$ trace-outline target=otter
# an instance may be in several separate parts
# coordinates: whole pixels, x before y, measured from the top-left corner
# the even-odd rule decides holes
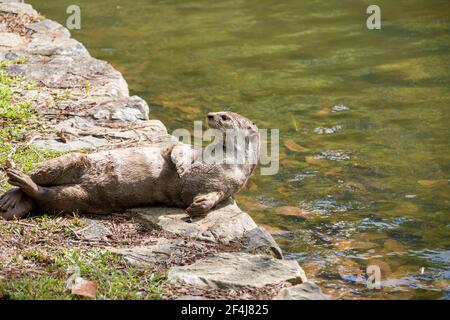
[[[191,216],[204,215],[219,203],[241,190],[253,172],[259,155],[259,134],[257,126],[245,117],[233,112],[214,112],[207,115],[207,123],[209,127],[218,131],[223,138],[210,145],[221,148],[226,152],[230,145],[224,143],[231,130],[245,130],[246,140],[251,142],[244,145],[244,158],[238,163],[216,162],[205,161],[201,155],[206,150],[182,143],[173,143],[167,148],[153,145],[105,151],[89,154],[71,153],[45,162],[28,174],[13,168],[6,169],[8,182],[17,188],[10,189],[0,197],[0,216],[6,220],[23,217],[38,209],[53,213],[58,212],[72,212],[102,214],[118,212],[135,207],[159,205],[183,208]],[[240,147],[231,145],[235,150]]]

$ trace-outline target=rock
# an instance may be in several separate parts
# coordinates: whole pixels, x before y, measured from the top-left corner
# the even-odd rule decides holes
[[[76,56],[80,55],[89,56],[87,49],[79,42],[73,39],[62,36],[56,37],[46,34],[37,33],[33,35],[31,40],[26,49],[27,52],[36,55],[41,55],[48,56],[57,55]]]
[[[7,26],[5,22],[1,21],[0,24],[0,31],[1,33],[6,32],[7,32]]]
[[[123,255],[125,259],[131,264],[135,266],[150,268],[158,264],[168,264],[173,261],[185,261],[186,257],[186,253],[194,251],[195,252],[200,252],[205,250],[205,246],[198,242],[192,241],[188,242],[182,239],[172,239],[160,238],[155,243],[142,245],[126,248],[109,248],[110,251],[119,254]]]
[[[138,121],[133,123],[133,125],[128,124],[126,129],[120,130],[106,126],[102,126],[101,124],[96,122],[92,118],[74,116],[61,122],[54,127],[58,131],[63,131],[74,136],[88,136],[95,135],[96,138],[105,138],[107,137],[115,139],[126,139],[145,142],[145,141],[153,143],[164,141],[172,141],[172,136],[168,135],[166,128],[161,121],[157,120]]]
[[[235,289],[245,287],[256,287],[258,288],[283,282],[301,283],[307,281],[304,272],[295,260],[280,260],[263,255],[253,255],[245,253],[219,253],[213,256],[196,261],[193,265],[172,267],[169,271],[167,277],[169,283],[176,285],[185,285],[203,288],[224,289]]]
[[[34,32],[44,34],[55,38],[57,37],[66,38],[70,38],[70,31],[64,27],[60,24],[52,20],[48,19],[44,19],[44,20],[36,22],[31,23],[26,26],[29,29],[33,30]]]
[[[318,127],[314,129],[314,132],[321,135],[324,134],[333,134],[343,129],[344,128],[340,125],[337,125],[330,128],[322,127]]]
[[[78,88],[84,90],[88,82],[90,88],[89,93],[94,96],[123,97],[128,97],[128,88],[127,84],[119,72],[114,69],[111,65],[103,61],[87,56],[65,56],[58,55],[45,62],[36,58],[28,63],[20,65],[14,65],[7,68],[9,73],[25,76],[32,80],[43,83],[46,87],[51,88],[73,89]]]
[[[336,113],[334,112],[338,112],[350,110],[350,108],[344,105],[340,104],[340,105],[333,106],[331,110],[331,112]]]
[[[315,155],[314,158],[317,159],[324,159],[334,161],[345,161],[350,160],[350,156],[349,156],[348,152],[341,150],[327,150],[329,151],[319,152],[321,153]]]
[[[74,140],[70,140],[66,143],[55,139],[43,140],[36,140],[32,143],[35,147],[47,150],[51,150],[57,152],[71,152],[81,150],[92,150],[105,145],[108,143],[108,140],[91,136],[84,136],[86,137],[81,137]]]
[[[273,300],[330,300],[330,296],[323,294],[321,289],[317,285],[309,281],[304,283],[290,287],[288,287],[281,289],[277,296],[274,297]]]
[[[32,6],[28,4],[9,1],[6,2],[8,3],[0,3],[0,12],[4,12],[17,14],[22,15],[27,15],[31,16],[38,17],[39,15],[36,10],[34,10]],[[5,2],[4,0],[1,2]]]
[[[0,46],[6,47],[10,47],[16,49],[20,47],[24,46],[25,42],[22,37],[14,33],[2,32],[0,34]]]
[[[17,53],[11,52],[7,52],[4,57],[5,59],[10,60],[10,61],[15,60],[19,58],[19,55]]]
[[[190,222],[190,218],[182,209],[157,207],[137,208],[127,210],[127,214],[139,220],[152,229],[157,228],[181,236],[193,239],[223,243],[241,239],[246,232],[256,228],[257,226],[250,216],[246,213],[241,211],[234,201],[230,199],[217,208],[212,210],[204,217],[200,217]]]
[[[249,231],[245,232],[242,242],[243,251],[254,254],[262,254],[271,255],[279,259],[283,259],[283,255],[282,251],[271,235],[264,228],[258,227]]]
[[[173,300],[209,300],[201,296],[185,295],[177,297]]]
[[[92,116],[96,119],[103,120],[112,120],[127,121],[132,122],[140,120],[149,120],[149,107],[147,103],[142,98],[135,96],[131,97],[109,101],[103,103],[91,111]]]
[[[351,210],[356,209],[352,204],[346,205],[337,202],[335,198],[330,195],[328,195],[325,197],[309,203],[305,202],[300,202],[299,205],[304,211],[309,212],[313,212],[321,214],[325,214],[342,212],[346,212]]]
[[[278,214],[288,216],[302,217],[306,217],[308,214],[303,210],[297,207],[289,206],[283,206],[281,207],[275,208],[275,212]]]
[[[84,218],[86,219],[83,219],[87,225],[87,226],[82,229],[79,233],[79,234],[83,239],[91,241],[98,240],[102,240],[106,238],[111,235],[111,233],[109,229],[103,224],[101,220],[96,220],[90,219]]]

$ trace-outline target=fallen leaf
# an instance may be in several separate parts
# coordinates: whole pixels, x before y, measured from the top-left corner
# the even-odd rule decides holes
[[[177,108],[186,113],[196,113],[194,114],[200,113],[201,110],[198,108],[193,106],[183,105],[177,105]]]
[[[343,168],[341,167],[334,167],[327,169],[324,173],[327,175],[334,175],[340,172],[342,172]]]
[[[250,192],[256,192],[258,189],[257,185],[253,182],[249,182],[249,185],[248,183],[247,187]]]
[[[321,164],[326,162],[326,160],[322,159],[318,159],[313,156],[306,156],[305,159],[306,162],[310,164]]]
[[[96,297],[97,289],[97,285],[95,281],[92,281],[86,280],[80,277],[77,277],[71,289],[72,294],[84,297],[95,299]]]
[[[330,114],[330,108],[326,107],[327,108],[324,108],[312,114],[315,116],[325,116]]]
[[[283,206],[275,209],[275,212],[278,214],[289,216],[297,216],[304,217],[308,214],[301,209],[297,207],[291,206]]]
[[[398,241],[394,239],[387,239],[384,243],[384,247],[382,251],[384,253],[393,253],[406,252],[407,250],[407,248],[402,244]]]
[[[289,233],[290,233],[290,231],[278,229],[275,228],[267,225],[261,224],[258,225],[261,227],[262,227],[268,232],[273,235],[283,235]]]
[[[376,245],[376,244],[371,242],[365,241],[343,240],[345,241],[343,241],[337,242],[335,245],[337,249],[342,250],[356,249],[363,250],[371,249],[377,246]]]
[[[374,265],[379,267],[382,275],[382,277],[386,278],[391,272],[391,269],[389,265],[385,262],[381,260],[377,259],[369,259],[368,264],[369,265]]]
[[[293,152],[300,152],[305,151],[308,149],[301,146],[295,142],[291,139],[286,139],[284,142],[284,146],[289,150]]]
[[[432,186],[439,186],[448,185],[449,183],[450,182],[446,179],[437,179],[435,180],[419,180],[417,181],[420,185],[429,187]]]
[[[298,161],[286,159],[282,159],[284,160],[281,160],[281,164],[283,167],[287,167],[294,166],[298,164]]]

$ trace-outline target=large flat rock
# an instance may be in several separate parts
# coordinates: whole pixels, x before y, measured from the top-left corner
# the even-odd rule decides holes
[[[168,273],[168,282],[174,285],[187,285],[196,287],[218,289],[223,289],[249,287],[254,287],[258,288],[283,282],[300,283],[307,281],[304,271],[295,260],[281,260],[271,257],[263,255],[253,255],[245,253],[220,253],[210,257],[199,260],[192,265],[175,267],[171,268]]]
[[[132,265],[145,268],[151,268],[157,265],[166,264],[164,265],[189,263],[189,257],[193,257],[197,253],[201,253],[207,249],[204,244],[194,241],[187,242],[186,240],[180,239],[173,239],[159,238],[154,242],[131,247],[109,248],[110,251],[124,256],[125,260]]]
[[[143,223],[150,228],[156,228],[184,237],[199,240],[226,243],[243,238],[246,232],[254,229],[258,226],[248,214],[240,210],[234,201],[230,199],[219,207],[209,212],[206,216],[197,218],[191,221],[189,216],[182,209],[157,207],[135,208],[127,211],[128,215],[135,218]]]

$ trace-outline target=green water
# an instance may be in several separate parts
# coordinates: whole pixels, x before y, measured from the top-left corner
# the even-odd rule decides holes
[[[281,160],[279,173],[272,176],[255,175],[246,190],[237,196],[238,203],[260,223],[275,230],[277,240],[290,258],[298,259],[310,277],[335,298],[350,299],[377,298],[389,299],[448,298],[450,281],[450,135],[449,131],[450,83],[450,1],[376,1],[381,8],[382,30],[367,30],[366,23],[368,1],[272,1],[258,0],[210,1],[96,1],[78,0],[82,13],[82,30],[73,31],[73,36],[85,44],[93,56],[111,62],[127,79],[132,93],[140,95],[153,104],[152,117],[162,120],[170,130],[193,127],[192,120],[201,120],[206,112],[230,109],[251,118],[260,128],[280,128]],[[30,1],[43,14],[62,23],[66,18],[65,8],[74,1],[41,1]],[[365,284],[367,265],[379,265],[382,272],[382,290],[368,289]],[[316,155],[332,150],[346,156],[343,161],[317,159]],[[301,216],[286,215],[282,206],[300,207],[314,212]],[[315,128],[341,126],[335,134],[317,134]],[[343,104],[351,109],[332,113],[331,107]]]

